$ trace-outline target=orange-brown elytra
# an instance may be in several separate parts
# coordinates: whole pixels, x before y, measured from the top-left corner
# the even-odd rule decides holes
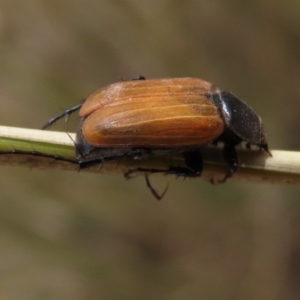
[[[223,182],[237,171],[239,164],[239,160],[235,147],[243,141],[250,145],[256,145],[269,153],[268,146],[260,117],[246,104],[231,93],[220,89],[207,81],[195,78],[178,78],[145,80],[141,76],[140,80],[124,81],[112,84],[97,91],[87,98],[85,102],[67,110],[58,116],[49,120],[44,129],[59,119],[79,109],[80,122],[76,137],[76,155],[80,168],[85,168],[95,164],[124,157],[143,157],[145,151],[149,155],[182,154],[185,161],[186,167],[170,166],[164,170],[139,168],[128,171],[125,176],[129,177],[134,172],[139,171],[147,173],[158,172],[190,177],[201,176],[202,166],[201,148],[209,144],[220,142],[224,144],[224,157],[229,166],[229,170],[224,177]]]
[[[218,109],[206,95],[207,91],[212,89],[211,84],[203,80],[191,78],[181,78],[179,79],[139,80],[122,82],[113,84],[96,92],[87,99],[79,111],[80,118],[84,118],[81,129],[83,136],[88,143],[94,146],[107,148],[114,147],[168,148],[188,147],[206,144],[220,136],[224,130],[224,123],[219,113]]]

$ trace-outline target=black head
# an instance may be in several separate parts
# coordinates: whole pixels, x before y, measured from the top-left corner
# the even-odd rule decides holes
[[[244,141],[250,144],[256,145],[265,150],[269,152],[268,148],[268,144],[265,135],[261,119],[248,105],[229,92],[216,89],[215,93],[212,94],[211,99],[218,108],[221,115],[224,121],[226,130],[225,128],[223,135],[220,138],[221,141],[232,144],[236,145],[243,141]]]

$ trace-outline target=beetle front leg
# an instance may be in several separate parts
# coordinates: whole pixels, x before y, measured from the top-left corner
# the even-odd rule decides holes
[[[228,178],[232,177],[234,173],[236,173],[239,167],[239,160],[235,146],[225,144],[224,147],[223,153],[225,161],[226,161],[229,166],[229,170],[221,181],[217,182],[220,183],[224,183],[226,182]]]

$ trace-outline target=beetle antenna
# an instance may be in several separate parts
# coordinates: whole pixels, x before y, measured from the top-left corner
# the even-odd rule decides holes
[[[69,116],[76,111],[77,111],[82,107],[83,103],[81,103],[79,104],[74,106],[70,108],[65,110],[60,114],[54,117],[49,119],[46,124],[42,127],[43,130],[48,128],[59,120],[65,117],[67,122]],[[84,99],[83,102],[85,101]]]

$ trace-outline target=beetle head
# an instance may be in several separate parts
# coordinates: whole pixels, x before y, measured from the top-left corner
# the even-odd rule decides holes
[[[268,146],[261,119],[249,106],[234,95],[232,93],[225,91],[216,88],[214,92],[210,97],[210,98],[217,107],[219,112],[222,117],[225,124],[226,128],[224,132],[220,138],[220,140],[236,145],[243,141],[247,142],[249,144],[257,145],[269,153]]]

